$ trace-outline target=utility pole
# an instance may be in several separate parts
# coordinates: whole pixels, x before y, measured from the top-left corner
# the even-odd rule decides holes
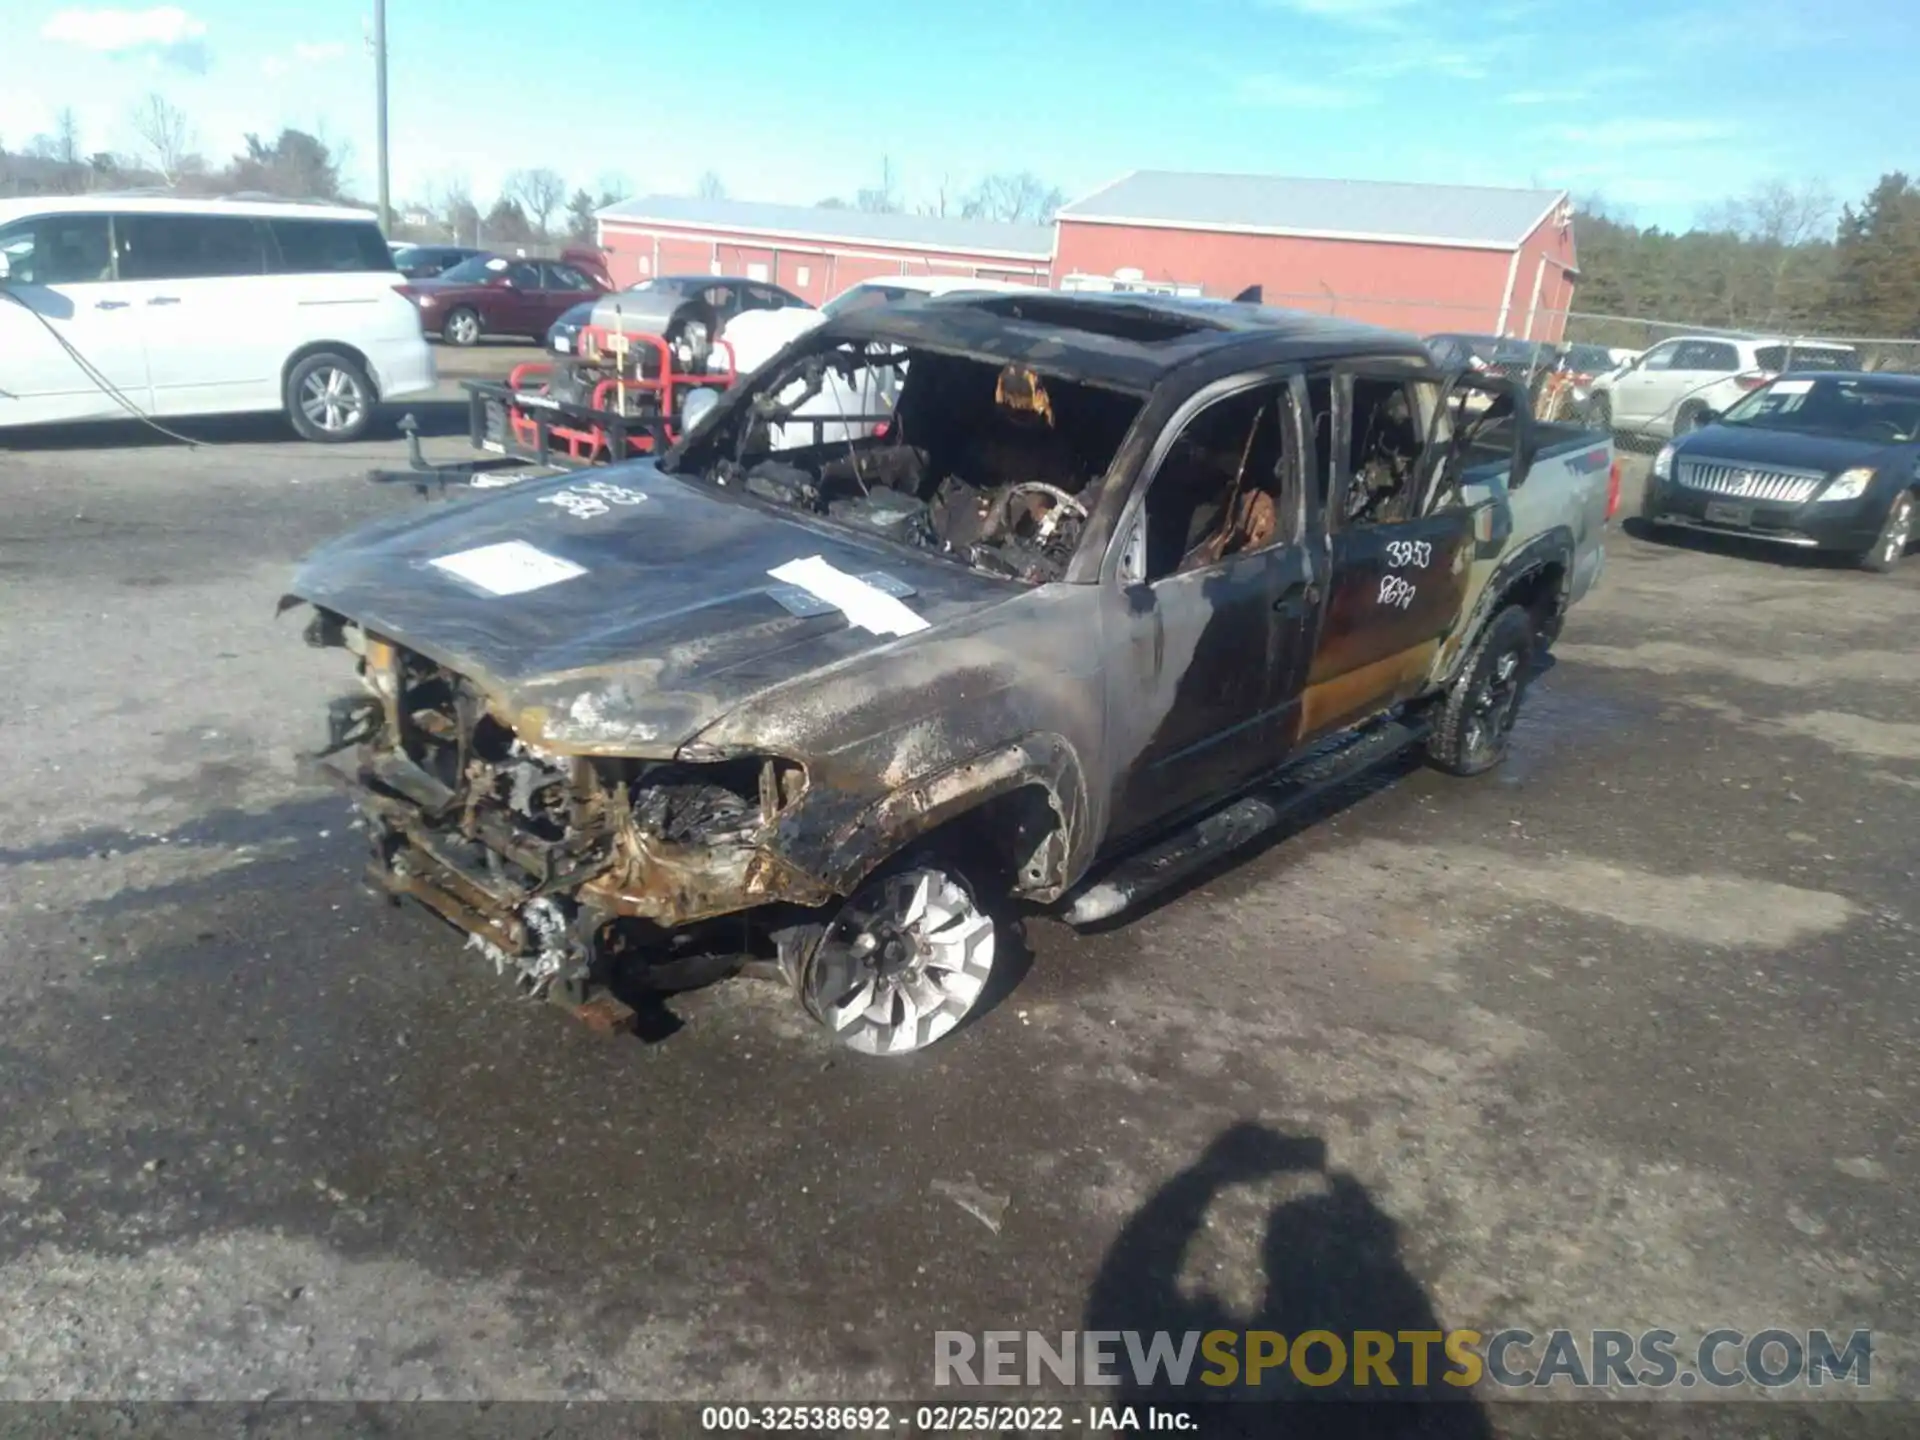
[[[379,223],[383,234],[390,235],[392,228],[389,179],[388,138],[387,55],[385,0],[373,0],[373,16],[377,119],[376,136]]]

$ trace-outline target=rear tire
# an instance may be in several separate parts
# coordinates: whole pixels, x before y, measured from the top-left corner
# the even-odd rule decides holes
[[[288,374],[284,395],[285,410],[294,430],[305,440],[318,443],[346,443],[362,438],[371,424],[376,400],[375,388],[361,363],[340,352],[321,352],[302,359]]]
[[[1873,545],[1857,561],[1862,568],[1875,573],[1889,573],[1899,564],[1914,536],[1916,504],[1914,492],[1906,491],[1896,497],[1883,526]]]
[[[1522,605],[1509,605],[1492,619],[1442,703],[1427,745],[1427,756],[1436,767],[1456,776],[1473,776],[1494,768],[1506,757],[1512,728],[1531,673],[1537,638],[1533,615]]]
[[[476,344],[481,337],[483,329],[478,313],[470,307],[460,306],[449,312],[443,323],[442,336],[446,343],[460,347],[470,347]]]

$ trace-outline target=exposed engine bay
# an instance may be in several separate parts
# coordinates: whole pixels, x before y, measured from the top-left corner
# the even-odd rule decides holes
[[[346,779],[368,823],[369,879],[388,892],[417,899],[469,933],[469,944],[535,996],[579,1001],[618,972],[654,988],[700,983],[738,968],[756,947],[769,954],[764,926],[752,934],[733,911],[759,898],[816,902],[826,896],[817,883],[785,871],[760,848],[768,827],[803,791],[802,768],[773,756],[701,764],[631,759],[591,759],[550,753],[521,739],[468,678],[322,612],[308,630],[309,644],[344,646],[359,653],[363,692],[334,702],[327,755],[353,749],[358,759]]]
[[[1036,584],[1061,578],[1083,534],[1099,485],[1141,405],[1136,396],[1050,376],[1019,363],[1001,365],[954,355],[844,344],[795,357],[769,378],[756,377],[751,400],[667,467],[968,564],[984,572]]]

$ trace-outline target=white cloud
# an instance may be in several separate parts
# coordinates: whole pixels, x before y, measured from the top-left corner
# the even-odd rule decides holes
[[[159,6],[141,10],[71,8],[55,12],[41,25],[40,38],[105,53],[117,53],[153,49],[174,49],[186,46],[206,35],[206,23],[175,6]]]
[[[1397,15],[1411,7],[1416,0],[1268,0],[1269,4],[1320,20],[1345,23],[1365,27],[1376,27],[1389,22]]]
[[[298,69],[331,63],[344,57],[349,49],[343,42],[306,42],[295,44],[288,55],[270,54],[260,64],[260,74],[269,79],[279,79]]]
[[[1294,80],[1280,75],[1249,75],[1241,78],[1235,88],[1236,99],[1243,105],[1295,109],[1351,109],[1373,104],[1376,97],[1369,91],[1358,87]]]
[[[1445,77],[1449,79],[1482,80],[1490,77],[1510,46],[1506,41],[1490,40],[1486,42],[1454,45],[1416,41],[1371,47],[1366,58],[1355,61],[1346,67],[1345,74],[1366,79],[1396,79],[1409,76]]]
[[[1598,151],[1616,151],[1640,147],[1662,147],[1691,145],[1730,140],[1738,135],[1739,127],[1729,122],[1716,120],[1645,117],[1624,117],[1592,124],[1559,127],[1554,134],[1567,143],[1587,146]]]

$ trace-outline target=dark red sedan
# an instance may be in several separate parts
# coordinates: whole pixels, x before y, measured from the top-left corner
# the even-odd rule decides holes
[[[549,326],[566,310],[605,291],[601,280],[574,265],[557,261],[476,256],[430,279],[414,281],[402,289],[417,306],[424,331],[454,345],[470,346],[489,333],[543,339]]]

